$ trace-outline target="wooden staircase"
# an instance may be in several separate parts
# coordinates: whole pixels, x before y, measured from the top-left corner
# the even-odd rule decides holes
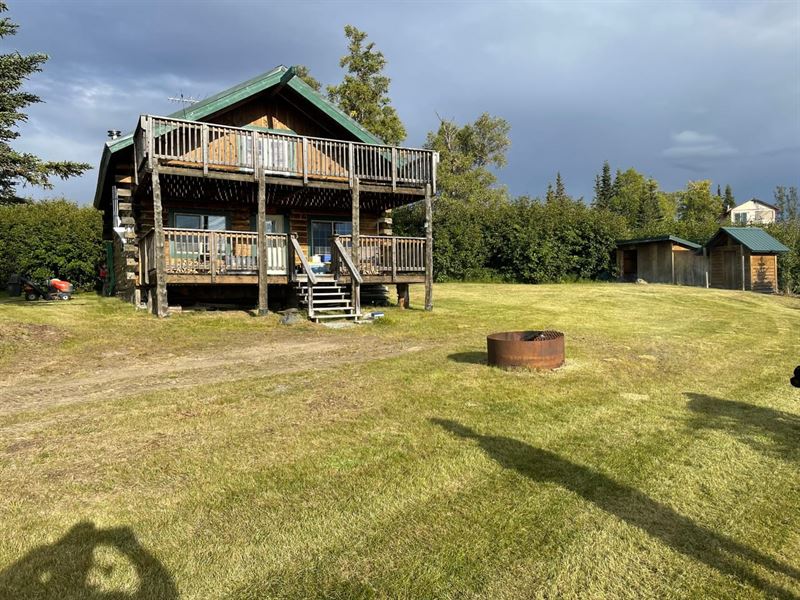
[[[354,309],[351,296],[350,286],[339,285],[332,276],[317,275],[315,283],[310,285],[306,277],[299,277],[295,284],[295,288],[300,305],[307,309],[309,317],[312,321],[317,322],[340,320],[357,320],[359,316]]]

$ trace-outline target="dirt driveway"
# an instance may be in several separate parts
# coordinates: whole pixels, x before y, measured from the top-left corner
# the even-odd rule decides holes
[[[26,360],[14,361],[0,372],[0,416],[52,405],[90,401],[100,399],[111,400],[140,392],[185,387],[302,371],[322,367],[371,361],[421,350],[419,346],[386,341],[376,336],[350,335],[346,332],[333,336],[321,336],[311,333],[276,330],[242,343],[240,339],[231,339],[229,343],[216,343],[211,347],[178,353],[137,354],[111,349],[96,356],[86,356],[84,360],[63,361],[63,357],[42,355],[26,356]]]

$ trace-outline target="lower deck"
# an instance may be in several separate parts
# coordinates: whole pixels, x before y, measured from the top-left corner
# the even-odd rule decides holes
[[[164,271],[167,283],[193,285],[258,284],[259,263],[258,234],[252,231],[215,231],[195,229],[164,228]],[[360,283],[392,284],[425,283],[425,237],[371,236],[359,236],[358,260],[353,264],[360,276]],[[353,276],[331,250],[337,243],[352,256],[352,235],[332,237],[324,247],[329,253],[306,256],[303,248],[296,243],[296,234],[283,234],[265,233],[265,254],[267,262],[267,284],[290,284],[304,277],[305,264],[314,275],[334,275],[338,281],[348,284]],[[155,232],[151,231],[140,240],[140,286],[155,285],[156,270],[156,245]]]

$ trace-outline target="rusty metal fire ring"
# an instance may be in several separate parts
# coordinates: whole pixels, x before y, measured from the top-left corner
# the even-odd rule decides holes
[[[521,331],[493,333],[487,336],[488,364],[500,367],[523,367],[541,369],[554,369],[563,365],[565,358],[565,338],[563,332],[548,330],[543,331]]]

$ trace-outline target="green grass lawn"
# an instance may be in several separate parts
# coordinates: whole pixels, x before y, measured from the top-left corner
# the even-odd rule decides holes
[[[0,599],[13,598],[711,598],[800,597],[800,394],[787,381],[800,356],[800,300],[736,292],[649,285],[581,284],[548,286],[437,284],[434,312],[393,309],[377,324],[334,330],[310,324],[289,327],[242,312],[179,314],[161,322],[116,300],[81,296],[69,303],[27,303],[0,298]],[[554,372],[505,371],[485,366],[485,335],[496,330],[558,328],[567,334],[567,364]],[[415,289],[411,305],[421,307],[421,289]]]

